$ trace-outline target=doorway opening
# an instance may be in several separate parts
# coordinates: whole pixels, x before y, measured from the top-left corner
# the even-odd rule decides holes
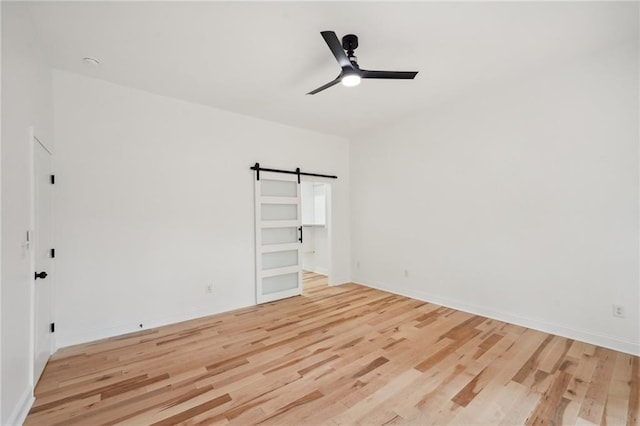
[[[302,244],[303,289],[305,294],[310,294],[327,286],[331,269],[331,207],[331,185],[325,182],[313,181],[301,181],[301,215],[304,238]]]

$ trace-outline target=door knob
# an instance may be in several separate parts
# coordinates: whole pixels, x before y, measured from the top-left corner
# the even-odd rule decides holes
[[[38,278],[42,279],[46,278],[48,274],[47,273],[43,271],[44,272],[37,273],[36,271],[35,276],[34,280],[35,279],[39,279]]]

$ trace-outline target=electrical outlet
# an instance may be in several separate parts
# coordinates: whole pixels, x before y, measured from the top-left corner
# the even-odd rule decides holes
[[[214,285],[210,284],[208,286],[207,284],[205,291],[209,294],[213,293],[213,286]]]
[[[614,304],[613,307],[613,316],[615,317],[624,318],[625,316],[625,311],[624,306]]]
[[[404,271],[404,275],[407,279],[409,276],[409,272],[406,268]]]
[[[357,269],[360,269],[360,261],[357,261],[356,264]]]

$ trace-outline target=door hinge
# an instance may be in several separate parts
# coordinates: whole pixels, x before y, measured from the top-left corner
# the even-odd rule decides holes
[[[51,248],[53,249],[50,249],[50,258],[55,258],[55,248]]]
[[[50,175],[50,182],[51,184],[55,184],[55,175],[51,174],[53,175]]]
[[[55,332],[55,323],[50,323],[50,332],[53,333]]]

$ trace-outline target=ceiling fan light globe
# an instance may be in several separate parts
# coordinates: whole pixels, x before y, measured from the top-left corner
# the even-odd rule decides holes
[[[341,80],[341,83],[346,87],[351,87],[359,85],[361,81],[361,77],[359,75],[355,74],[348,74],[344,76],[343,76]]]

